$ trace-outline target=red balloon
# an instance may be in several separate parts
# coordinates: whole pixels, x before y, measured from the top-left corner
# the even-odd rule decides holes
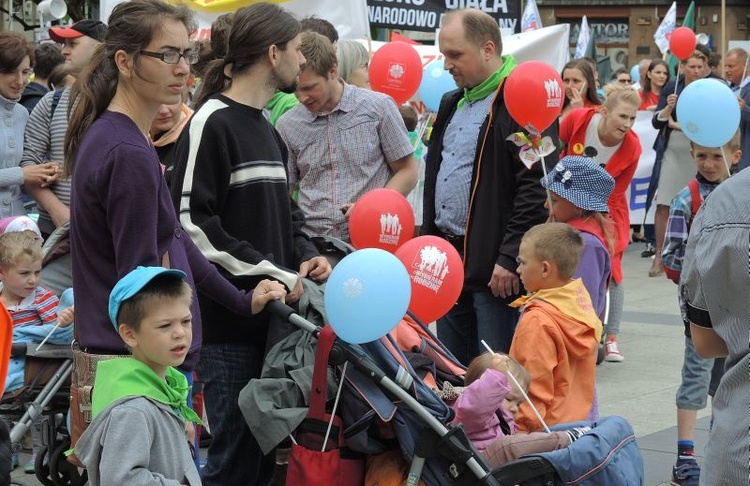
[[[402,42],[389,42],[377,50],[370,61],[369,70],[369,77],[371,88],[375,91],[390,95],[399,105],[405,103],[415,94],[421,83],[423,72],[421,58],[417,51],[409,44]]]
[[[550,65],[539,61],[529,61],[521,64],[511,72],[505,82],[504,95],[505,104],[512,118],[527,131],[532,134],[537,134],[542,132],[552,124],[560,115],[562,110],[564,93],[564,86],[561,78],[557,71]]]
[[[398,249],[395,254],[405,266],[410,277],[412,290],[411,299],[408,309],[425,323],[430,323],[444,316],[456,302],[462,290],[464,279],[464,272],[463,263],[456,249],[444,239],[434,236],[420,236],[407,242]]]
[[[669,46],[671,53],[680,60],[683,61],[689,58],[695,50],[697,42],[695,33],[689,27],[677,27],[672,33],[669,39]]]
[[[369,191],[360,198],[354,206],[349,222],[349,230],[352,244],[356,249],[371,248],[379,248],[392,253],[404,243],[413,237],[415,224],[414,213],[407,199],[400,193],[392,189],[380,188]]]

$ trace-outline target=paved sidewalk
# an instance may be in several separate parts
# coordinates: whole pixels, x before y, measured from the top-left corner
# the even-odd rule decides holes
[[[649,259],[641,258],[640,253],[644,248],[644,244],[634,244],[627,251],[624,260],[625,309],[619,342],[626,359],[620,363],[602,363],[598,368],[598,378],[601,415],[622,415],[633,425],[645,462],[647,486],[668,485],[672,466],[676,457],[676,419],[675,394],[679,384],[684,342],[683,328],[677,307],[676,286],[664,277],[648,278]],[[701,457],[707,440],[709,409],[699,412],[698,432],[696,452]],[[22,485],[35,486],[41,484],[31,475],[25,475],[21,466],[13,474],[13,480]]]

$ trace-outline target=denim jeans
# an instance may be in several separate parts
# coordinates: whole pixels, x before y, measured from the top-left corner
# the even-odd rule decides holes
[[[212,438],[208,452],[207,462],[201,473],[203,486],[264,486],[269,484],[272,478],[275,461],[274,453],[264,456],[249,429],[238,405],[239,394],[252,378],[260,378],[264,355],[264,346],[248,344],[203,344],[199,366],[199,378],[204,384],[204,401]]]
[[[676,398],[676,404],[678,408],[686,410],[700,410],[706,407],[714,359],[705,359],[700,357],[695,350],[693,342],[690,337],[685,337],[685,346],[684,357],[681,374],[682,376],[681,383],[677,391]]]
[[[484,339],[495,352],[508,352],[519,317],[519,311],[509,306],[509,299],[496,298],[489,290],[464,290],[459,297],[458,301],[445,316],[437,321],[438,338],[454,355],[463,365],[468,365],[472,359],[486,350],[480,341]]]

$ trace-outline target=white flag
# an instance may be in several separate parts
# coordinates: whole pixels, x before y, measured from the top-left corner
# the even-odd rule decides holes
[[[577,59],[584,57],[591,37],[590,30],[586,16],[584,16],[581,25],[576,47],[574,58]]]
[[[521,21],[521,32],[525,32],[534,30],[538,29],[542,27],[541,19],[538,10],[535,0],[528,0]]]
[[[670,8],[654,34],[654,40],[663,55],[669,48],[669,38],[676,26],[676,2],[673,2]]]

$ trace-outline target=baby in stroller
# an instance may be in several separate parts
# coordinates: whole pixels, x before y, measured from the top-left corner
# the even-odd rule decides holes
[[[518,362],[506,355],[488,352],[477,357],[470,364],[466,373],[464,389],[452,406],[455,413],[453,423],[462,425],[468,437],[493,469],[524,455],[562,449],[567,447],[591,429],[587,426],[571,428],[565,431],[537,432],[516,435],[515,419],[523,396],[528,390],[532,377]],[[511,373],[515,379],[515,383],[508,377]]]
[[[0,234],[0,299],[13,320],[13,344],[34,343],[41,343],[50,336],[48,340],[51,344],[68,344],[72,339],[73,309],[68,303],[61,307],[58,297],[47,289],[39,286],[42,255],[42,248],[33,229]],[[28,383],[24,383],[26,363],[25,352],[12,358],[8,367],[8,376],[5,384],[3,401],[20,400],[19,395]],[[25,469],[30,473],[34,472],[34,458],[40,447],[41,439],[35,436],[32,459]],[[32,432],[33,437],[38,431],[39,427],[33,427]],[[34,379],[35,384],[43,384]]]

